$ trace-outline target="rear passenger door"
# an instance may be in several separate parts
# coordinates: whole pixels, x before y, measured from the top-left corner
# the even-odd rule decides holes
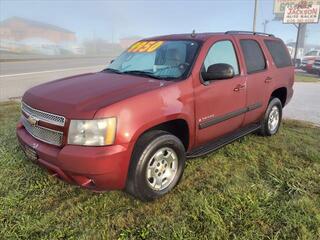
[[[245,117],[243,125],[259,121],[264,113],[269,96],[267,96],[268,88],[268,84],[272,81],[272,77],[269,72],[268,67],[268,63],[262,48],[262,42],[257,38],[253,38],[242,36],[237,36],[237,41],[241,50],[242,59],[243,59],[245,67],[245,72],[247,87],[246,98],[246,102],[248,111],[245,115]]]

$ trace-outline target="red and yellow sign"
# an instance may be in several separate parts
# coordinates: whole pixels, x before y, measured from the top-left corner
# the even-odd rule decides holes
[[[290,8],[292,7],[286,7],[285,14],[284,13],[283,23],[291,23],[289,24],[298,23],[318,23],[319,21],[320,5],[314,5],[308,6],[302,5],[296,7]]]
[[[152,52],[159,48],[164,42],[165,41],[139,41],[131,46],[127,51],[130,52]]]

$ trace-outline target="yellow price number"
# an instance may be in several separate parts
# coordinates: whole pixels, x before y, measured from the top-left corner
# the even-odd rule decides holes
[[[141,41],[132,45],[127,51],[130,52],[141,52],[139,53],[146,52],[152,52],[159,48],[164,42],[165,41]]]

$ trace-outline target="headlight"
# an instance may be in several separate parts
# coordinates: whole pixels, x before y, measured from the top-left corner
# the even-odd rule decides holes
[[[114,143],[116,130],[116,118],[105,118],[107,119],[87,120],[71,120],[69,128],[68,139],[68,144],[80,145],[93,146],[99,146],[110,145]]]

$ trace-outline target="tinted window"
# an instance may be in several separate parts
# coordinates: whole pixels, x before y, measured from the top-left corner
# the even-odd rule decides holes
[[[244,55],[245,61],[247,68],[247,73],[251,73],[263,70],[266,68],[266,63],[265,58],[261,49],[258,43],[254,40],[240,40],[241,47]]]
[[[285,48],[286,48],[284,44],[280,41],[270,40],[265,40],[265,43],[272,57],[275,64],[278,68],[290,66],[292,65],[290,56],[289,55]]]
[[[231,65],[234,69],[235,76],[239,74],[239,69],[236,54],[232,43],[231,42],[226,40],[227,41],[220,41],[214,44],[210,49],[205,59],[204,64],[205,71],[208,71],[207,70],[209,66],[214,64],[223,63]]]

